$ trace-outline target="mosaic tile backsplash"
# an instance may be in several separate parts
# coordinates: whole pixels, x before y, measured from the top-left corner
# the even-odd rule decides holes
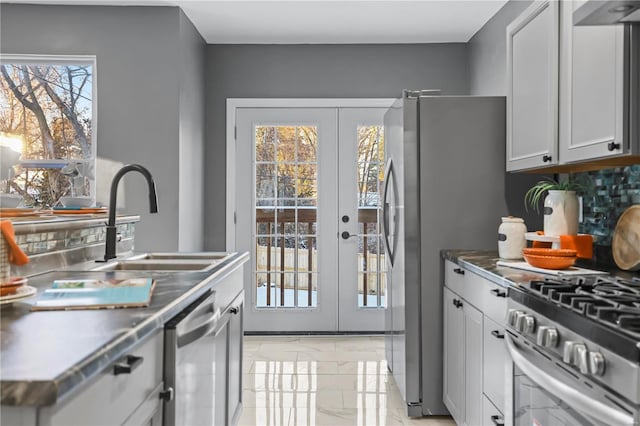
[[[106,237],[106,228],[103,226],[99,226],[82,229],[64,230],[52,232],[46,232],[30,233],[16,236],[16,241],[24,252],[28,255],[32,255],[54,251],[82,247],[91,244],[101,243],[105,241]],[[135,223],[117,224],[117,233],[121,235],[122,239],[133,239],[135,235]]]
[[[583,186],[586,189],[579,194],[583,196],[583,220],[579,227],[579,232],[597,236],[595,243],[596,248],[595,253],[597,263],[613,265],[610,252],[611,240],[619,216],[631,205],[640,204],[640,165],[632,165],[632,166],[571,174],[570,178]]]

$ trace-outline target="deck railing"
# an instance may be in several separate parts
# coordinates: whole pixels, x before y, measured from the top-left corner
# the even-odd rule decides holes
[[[266,244],[256,244],[256,272],[266,278],[267,287],[266,298],[266,306],[272,306],[271,284],[272,275],[277,274],[278,281],[276,285],[280,292],[280,305],[284,307],[285,289],[295,288],[295,280],[293,272],[297,272],[298,278],[307,274],[307,305],[312,307],[313,274],[317,272],[317,250],[314,246],[316,237],[313,228],[317,221],[317,210],[308,208],[286,208],[272,209],[256,208],[256,225],[259,237],[265,237]],[[367,306],[367,296],[370,288],[369,273],[383,273],[384,254],[373,253],[369,249],[369,240],[368,225],[377,223],[378,217],[376,208],[364,208],[358,210],[358,225],[362,224],[359,234],[362,241],[363,252],[358,254],[358,263],[362,265],[361,278],[358,283],[358,289],[364,295],[362,303]],[[306,225],[301,231],[300,226],[296,228],[300,235],[296,237],[295,246],[288,248],[286,238],[292,236],[284,234],[287,224],[296,224],[296,211],[298,225]],[[384,281],[379,277],[383,282],[371,289],[379,292],[385,292]],[[301,241],[307,247],[303,249],[296,248]],[[279,256],[279,265],[273,265],[275,256]],[[278,234],[273,236],[272,230]],[[273,225],[277,226],[277,231]]]

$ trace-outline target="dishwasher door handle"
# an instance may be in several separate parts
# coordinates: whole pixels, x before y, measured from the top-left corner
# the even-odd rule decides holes
[[[184,347],[215,331],[221,318],[220,309],[217,309],[206,321],[197,327],[187,332],[177,336],[176,343],[178,348]]]

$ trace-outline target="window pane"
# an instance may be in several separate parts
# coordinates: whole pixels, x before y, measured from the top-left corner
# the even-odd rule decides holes
[[[3,57],[0,70],[0,191],[22,195],[25,205],[54,206],[62,196],[92,197],[95,201],[94,175],[95,161],[93,102],[93,60],[73,60],[42,58],[44,62],[38,63],[37,58]]]

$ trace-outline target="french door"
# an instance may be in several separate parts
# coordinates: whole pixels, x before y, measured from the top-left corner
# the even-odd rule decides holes
[[[324,108],[236,108],[235,113],[236,136],[235,151],[235,238],[236,250],[250,252],[251,260],[245,269],[245,329],[249,331],[283,332],[300,331],[382,331],[384,327],[384,310],[386,299],[385,263],[379,205],[384,174],[384,134],[382,125],[385,108]]]

